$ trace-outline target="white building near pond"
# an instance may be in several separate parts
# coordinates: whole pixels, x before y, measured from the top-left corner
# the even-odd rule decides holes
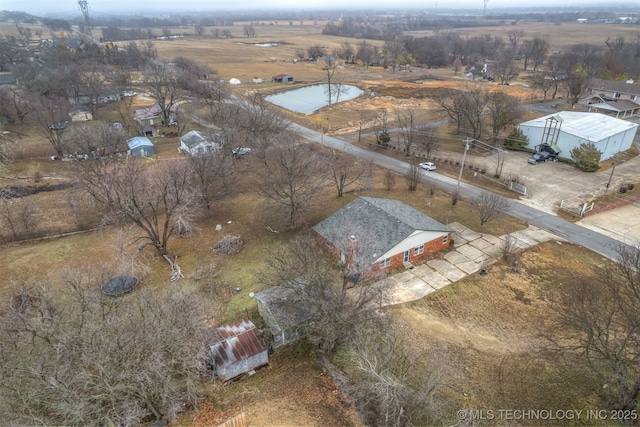
[[[521,123],[518,127],[528,139],[527,148],[534,149],[539,145],[555,143],[560,150],[559,157],[571,158],[570,151],[584,143],[593,143],[602,153],[601,161],[613,157],[616,153],[628,150],[632,144],[638,128],[638,124],[597,113],[563,111]]]

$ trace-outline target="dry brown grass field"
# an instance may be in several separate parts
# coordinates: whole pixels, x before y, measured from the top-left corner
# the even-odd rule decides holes
[[[449,396],[457,407],[508,407],[512,405],[583,407],[595,400],[588,375],[570,361],[558,364],[544,354],[542,333],[549,314],[548,294],[565,280],[584,271],[584,266],[603,262],[592,253],[576,246],[551,242],[529,250],[521,256],[522,272],[517,275],[498,262],[485,277],[471,276],[423,300],[387,311],[398,327],[410,331],[418,348],[427,358],[434,344],[446,344],[462,369],[458,370]],[[148,249],[140,257],[149,269],[141,273],[141,286],[152,288],[179,286],[199,292],[216,313],[220,323],[255,313],[256,303],[248,294],[263,289],[260,276],[269,252],[289,239],[297,230],[282,228],[274,217],[265,213],[265,203],[253,186],[253,170],[260,165],[249,156],[237,162],[242,174],[235,194],[215,203],[211,218],[199,220],[197,232],[187,237],[176,237],[169,245],[183,269],[186,278],[172,284],[167,264]],[[197,426],[215,425],[243,411],[250,425],[358,425],[357,419],[329,377],[323,374],[322,363],[315,352],[303,343],[277,352],[270,364],[252,377],[226,385],[204,383],[201,411],[187,413],[177,424]],[[239,78],[245,83],[231,89],[238,94],[254,90],[273,92],[324,80],[322,65],[294,61],[296,50],[319,44],[331,50],[347,40],[354,46],[358,40],[322,36],[322,24],[305,21],[304,25],[258,25],[256,38],[243,37],[241,24],[231,27],[234,38],[224,39],[186,37],[169,41],[154,41],[162,59],[185,56],[215,68],[219,79]],[[415,109],[421,121],[436,120],[444,117],[427,97],[432,91],[469,84],[449,69],[393,72],[375,67],[345,66],[341,71],[347,80],[376,95],[333,106],[313,116],[290,115],[293,119],[322,128],[334,134],[355,133],[360,119],[369,124],[380,109],[387,109],[392,119],[394,109]],[[135,237],[139,231],[130,227],[105,226],[97,230],[43,241],[7,244],[0,247],[0,295],[7,299],[16,283],[41,281],[59,286],[65,269],[90,268],[98,272],[116,272],[121,259],[120,244]],[[330,184],[318,196],[318,208],[305,219],[310,227],[360,195],[400,199],[444,223],[459,222],[477,231],[498,235],[524,228],[526,224],[507,217],[479,227],[477,216],[463,200],[452,208],[449,195],[437,190],[431,195],[428,185],[421,185],[416,192],[407,192],[403,177],[397,176],[395,188],[387,191],[382,184],[382,169],[375,172],[375,189],[338,198]],[[72,181],[72,162],[50,162],[51,149],[29,124],[23,128],[8,127],[19,160],[0,173],[0,185],[35,184],[37,173],[41,175],[40,183]],[[523,29],[527,34],[549,37],[554,52],[580,42],[603,43],[608,36],[633,36],[633,27],[608,25],[548,24],[518,23],[517,27],[509,26],[464,29],[464,36],[488,34],[504,36],[513,28]],[[40,226],[62,231],[74,220],[63,191],[29,196],[39,208]],[[234,256],[213,255],[210,247],[226,233],[240,235],[246,244],[242,252]],[[486,84],[492,90],[505,90],[526,102],[539,97],[539,92],[521,86],[525,79],[507,87]],[[178,138],[155,138],[159,160],[177,155]],[[282,72],[294,75],[294,85],[254,84],[250,81],[255,75],[267,79]],[[140,97],[137,106],[150,106],[149,101]],[[279,43],[271,47],[256,46],[262,43]],[[100,208],[87,204],[84,208],[96,211]],[[102,110],[97,116],[107,117],[110,113]],[[224,225],[222,231],[215,231],[216,224]]]

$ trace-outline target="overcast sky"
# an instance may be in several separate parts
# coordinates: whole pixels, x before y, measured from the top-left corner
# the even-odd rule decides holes
[[[298,11],[304,9],[339,9],[344,7],[375,9],[377,4],[381,8],[393,8],[406,7],[432,9],[437,5],[437,9],[466,8],[483,9],[483,0],[399,0],[391,2],[380,0],[351,0],[347,2],[343,0],[273,0],[269,1],[259,0],[236,0],[232,1],[212,0],[182,0],[178,1],[160,0],[88,0],[90,10],[99,13],[108,13],[112,11],[132,10],[143,12],[158,12],[163,10],[202,11],[252,9],[256,10],[281,9],[289,9],[293,11]],[[46,14],[53,17],[57,15],[67,15],[78,10],[77,0],[0,0],[0,10],[23,11],[40,16]],[[520,1],[506,0],[489,0],[487,10],[494,8],[535,6],[552,7],[560,5],[564,7],[592,5],[633,4],[629,1],[579,0],[524,0]]]

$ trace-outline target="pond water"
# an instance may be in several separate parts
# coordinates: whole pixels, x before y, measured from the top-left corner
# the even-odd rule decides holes
[[[295,112],[305,114],[312,114],[317,110],[331,104],[350,100],[356,98],[365,92],[358,87],[351,85],[331,85],[331,91],[328,90],[329,84],[318,84],[267,96],[266,99],[269,102]],[[331,92],[331,102],[329,102],[329,92]]]

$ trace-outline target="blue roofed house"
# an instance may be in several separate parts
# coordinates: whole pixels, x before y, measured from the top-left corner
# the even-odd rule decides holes
[[[373,274],[386,270],[390,270],[448,248],[451,242],[451,229],[416,209],[397,200],[366,197],[359,197],[317,225],[313,229],[333,254],[343,260],[347,258],[356,263],[361,271],[368,269]]]
[[[155,154],[154,146],[151,140],[146,137],[139,136],[131,139],[127,141],[129,155],[142,157],[151,156]]]

